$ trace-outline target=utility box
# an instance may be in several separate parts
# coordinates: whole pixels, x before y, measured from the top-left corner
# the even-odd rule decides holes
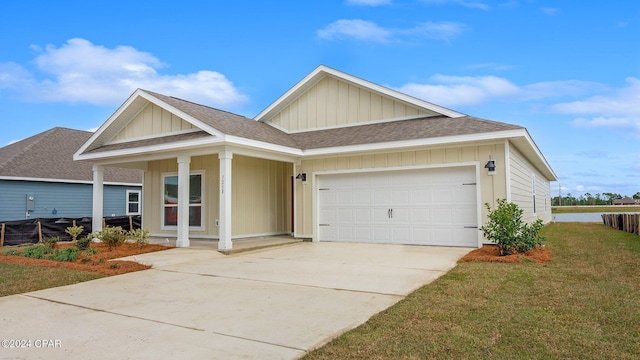
[[[31,212],[35,211],[35,196],[32,194],[27,194],[26,197],[26,210],[27,212]]]

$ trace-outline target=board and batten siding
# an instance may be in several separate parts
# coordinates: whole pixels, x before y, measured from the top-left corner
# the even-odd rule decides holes
[[[268,122],[275,126],[293,132],[314,129],[319,129],[380,120],[401,118],[419,115],[432,116],[437,114],[390,98],[330,76],[326,76],[301,96],[290,104]]]
[[[426,149],[410,151],[334,157],[302,161],[301,165],[296,168],[306,172],[309,180],[306,185],[296,181],[296,235],[300,237],[313,237],[313,173],[322,171],[379,170],[387,168],[396,168],[421,166],[438,165],[454,166],[458,163],[478,162],[480,167],[480,183],[482,219],[486,219],[487,212],[483,205],[486,201],[493,207],[497,198],[506,198],[506,175],[504,166],[497,167],[495,175],[488,175],[486,170],[482,168],[491,155],[500,164],[505,164],[505,147],[503,142],[483,145]]]
[[[26,220],[26,202],[27,194],[35,196],[35,209],[28,218],[55,218],[62,217],[75,218],[92,216],[92,184],[62,183],[26,181],[18,180],[0,180],[0,221]],[[141,186],[130,186],[104,185],[103,216],[126,216],[126,190],[141,190]]]
[[[150,103],[139,112],[110,142],[118,142],[147,137],[159,136],[184,131],[193,130],[194,126],[168,111],[154,104]]]
[[[552,220],[551,209],[551,205],[550,181],[545,178],[525,157],[514,145],[509,146],[510,170],[510,183],[511,201],[519,206],[523,211],[523,220],[529,223],[539,219],[546,223]],[[536,201],[535,212],[534,211],[534,188]]]
[[[291,224],[291,185],[292,165],[275,161],[248,157],[234,154],[232,161],[232,237],[237,238],[264,235],[281,234],[290,232]],[[144,208],[149,210],[143,214],[145,227],[154,235],[175,237],[175,230],[162,230],[163,192],[162,175],[169,173],[177,174],[178,167],[176,158],[149,162],[145,175],[144,192]],[[191,158],[190,171],[204,174],[204,199],[203,204],[204,218],[202,230],[190,230],[190,235],[196,238],[218,238],[219,229],[215,224],[219,216],[219,163],[218,155],[195,156]]]

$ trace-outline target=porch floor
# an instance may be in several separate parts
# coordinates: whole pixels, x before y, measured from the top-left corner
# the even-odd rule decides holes
[[[218,250],[218,240],[212,239],[199,239],[195,238],[190,239],[190,244],[189,248],[194,249],[213,250],[218,251],[226,255],[265,248],[285,245],[304,241],[304,239],[286,235],[281,235],[277,236],[270,236],[235,239],[232,240],[232,250]],[[176,246],[176,238],[168,237],[149,237],[149,243],[154,244],[158,244],[170,246]]]

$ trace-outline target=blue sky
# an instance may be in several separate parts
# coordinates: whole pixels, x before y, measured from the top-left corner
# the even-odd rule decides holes
[[[138,87],[253,117],[320,64],[327,66],[473,116],[526,126],[560,180],[551,186],[554,197],[561,186],[563,195],[600,194],[610,192],[631,196],[640,190],[640,3],[629,1],[562,1],[400,0],[282,1],[46,1],[4,1],[0,8],[0,147],[57,126],[86,130],[95,129]]]

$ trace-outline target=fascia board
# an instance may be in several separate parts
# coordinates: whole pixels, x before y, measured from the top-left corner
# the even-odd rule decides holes
[[[538,158],[546,171],[549,172],[545,175],[551,175],[552,177],[549,181],[556,181],[559,179],[555,173],[540,150],[535,142],[532,138],[527,130],[525,128],[525,138],[531,148],[535,153]]]
[[[228,144],[243,146],[263,150],[285,154],[298,157],[302,155],[303,151],[299,149],[274,144],[270,143],[253,140],[240,137],[233,136],[227,135],[224,141]]]
[[[84,184],[91,184],[94,182],[86,180],[64,179],[41,178],[23,177],[18,177],[0,176],[0,180],[11,181],[39,182],[56,183],[61,183]],[[142,183],[137,183],[115,182],[104,182],[105,185],[130,186],[142,187]]]

